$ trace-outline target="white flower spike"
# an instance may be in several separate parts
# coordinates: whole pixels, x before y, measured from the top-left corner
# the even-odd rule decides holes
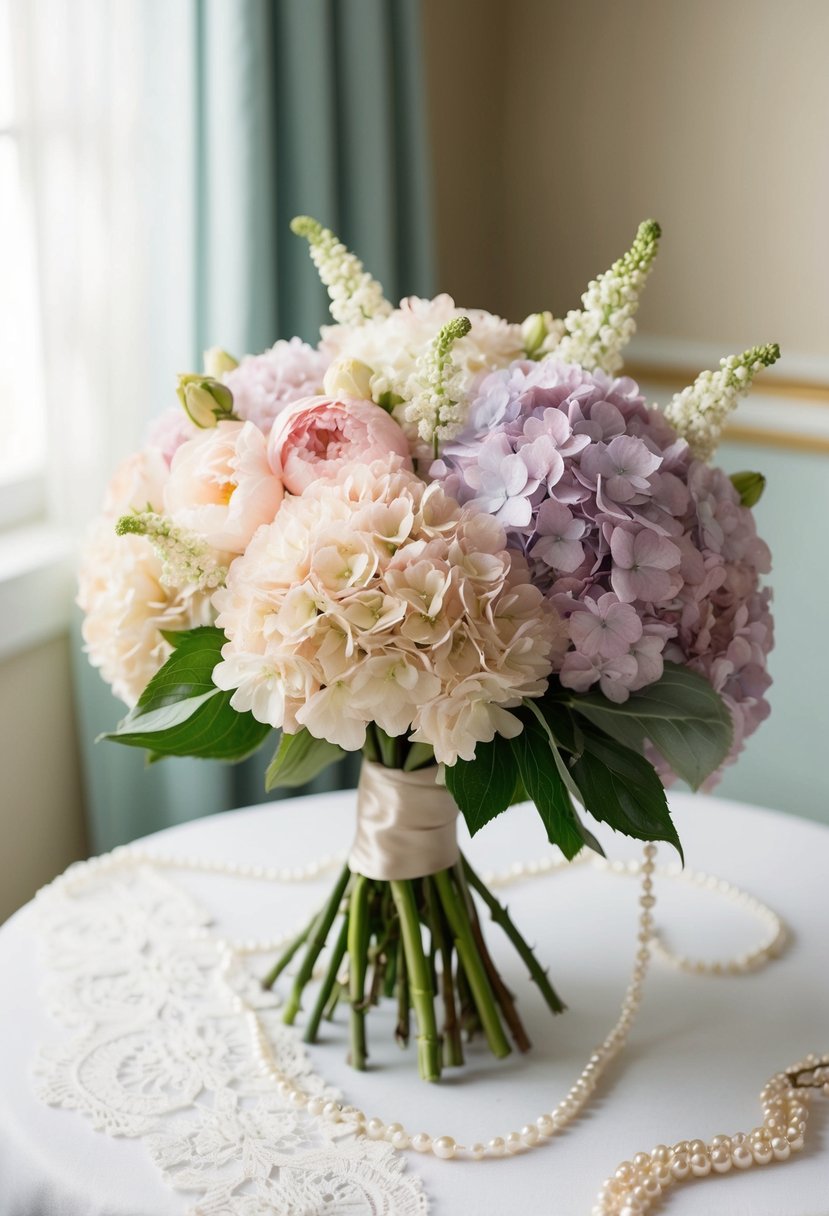
[[[692,384],[675,395],[664,411],[667,419],[688,443],[694,456],[703,461],[709,461],[716,450],[728,416],[736,408],[739,398],[749,392],[755,375],[763,368],[771,366],[779,359],[780,352],[778,344],[752,347],[739,355],[721,359],[719,370],[702,372]]]
[[[582,298],[582,310],[568,312],[564,324],[566,333],[554,351],[563,361],[579,364],[588,371],[600,370],[612,375],[622,367],[621,353],[635,332],[636,326],[634,318],[642,291],[657,252],[661,229],[655,220],[647,220],[640,224],[632,247],[605,272],[589,284]]]
[[[390,315],[393,306],[384,298],[382,286],[366,271],[362,263],[339,239],[334,233],[309,216],[297,216],[291,222],[291,232],[308,240],[311,257],[331,300],[330,310],[335,322],[346,325],[358,325],[371,318]]]
[[[220,563],[214,550],[195,534],[177,526],[164,516],[154,512],[142,512],[121,516],[116,525],[116,533],[121,536],[130,534],[147,536],[162,562],[161,584],[169,588],[186,588],[199,591],[211,591],[225,584],[228,568]]]
[[[455,437],[461,428],[463,417],[458,407],[463,395],[463,372],[453,363],[452,350],[455,342],[468,334],[471,328],[470,318],[459,315],[446,323],[418,361],[410,388],[410,402],[406,409],[406,421],[417,423],[419,438],[433,445],[434,455],[438,455],[439,443]]]

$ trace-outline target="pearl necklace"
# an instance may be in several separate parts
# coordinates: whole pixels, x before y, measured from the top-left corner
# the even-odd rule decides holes
[[[786,1071],[770,1078],[760,1095],[764,1113],[764,1122],[749,1133],[715,1136],[707,1143],[699,1139],[682,1141],[672,1146],[658,1145],[648,1153],[638,1153],[629,1161],[623,1162],[603,1184],[591,1216],[642,1216],[669,1187],[680,1181],[729,1172],[732,1168],[744,1170],[754,1165],[766,1165],[774,1161],[784,1161],[803,1148],[811,1089],[820,1089],[829,1096],[829,1056],[810,1055]]]
[[[371,1138],[387,1140],[395,1149],[429,1153],[442,1160],[500,1158],[530,1149],[554,1137],[582,1112],[607,1068],[625,1045],[641,1002],[645,977],[652,954],[656,954],[675,968],[695,974],[741,974],[761,967],[782,950],[788,935],[782,920],[761,901],[724,880],[675,865],[659,867],[659,875],[724,895],[758,917],[768,929],[758,947],[731,960],[703,961],[670,951],[653,926],[655,845],[647,844],[641,861],[620,862],[583,854],[572,863],[554,855],[526,863],[516,862],[505,872],[485,874],[486,885],[497,888],[584,864],[609,873],[640,878],[637,948],[633,969],[616,1023],[588,1059],[571,1089],[556,1107],[515,1130],[467,1146],[444,1134],[410,1133],[400,1122],[369,1118],[359,1108],[310,1095],[278,1067],[258,1012],[232,988],[229,975],[235,955],[273,952],[290,939],[289,933],[274,939],[216,940],[220,955],[220,972],[233,1007],[245,1017],[260,1070],[292,1106]],[[786,1159],[803,1147],[810,1088],[821,1088],[829,1095],[829,1056],[809,1056],[788,1070],[771,1078],[761,1093],[765,1123],[751,1132],[658,1146],[621,1164],[602,1186],[591,1216],[640,1216],[675,1182]],[[78,884],[81,867],[85,873],[127,865],[145,865],[268,882],[293,883],[312,881],[343,864],[343,857],[327,855],[303,867],[281,868],[162,854],[126,845],[68,872],[63,882]],[[197,929],[195,935],[209,937],[209,929]]]

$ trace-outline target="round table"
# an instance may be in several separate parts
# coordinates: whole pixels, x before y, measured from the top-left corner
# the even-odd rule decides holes
[[[815,823],[710,797],[675,794],[671,800],[688,865],[726,878],[765,900],[791,926],[792,941],[782,958],[750,976],[694,976],[654,963],[631,1040],[606,1077],[583,1117],[550,1143],[512,1158],[476,1163],[407,1156],[407,1168],[422,1175],[433,1216],[473,1212],[478,1216],[586,1216],[603,1179],[624,1159],[655,1144],[749,1129],[759,1121],[758,1089],[768,1076],[809,1052],[829,1050],[829,965],[825,940],[829,910],[829,830]],[[580,866],[550,877],[522,882],[504,892],[514,918],[537,947],[570,1011],[552,1020],[495,925],[487,932],[508,984],[516,993],[535,1048],[497,1063],[482,1050],[469,1052],[467,1065],[432,1087],[417,1080],[413,1048],[404,1054],[391,1043],[392,1012],[373,1010],[369,1022],[370,1072],[357,1075],[344,1064],[348,1028],[342,1015],[311,1053],[315,1069],[367,1113],[470,1143],[521,1125],[558,1102],[615,1019],[634,951],[637,891],[632,880]],[[43,979],[30,904],[0,929],[0,1213],[8,1216],[182,1216],[188,1198],[165,1187],[140,1141],[108,1138],[71,1111],[48,1108],[33,1093],[30,1072],[37,1045],[58,1041],[61,1034],[37,995]],[[172,828],[147,839],[148,847],[205,858],[299,866],[324,852],[347,848],[353,828],[352,793],[323,795],[220,815]],[[829,1212],[829,1103],[818,1097],[813,1104],[805,1151],[791,1162],[676,1187],[664,1203],[671,1216],[816,1216]],[[173,880],[200,899],[228,935],[274,934],[297,925],[317,904],[332,880],[286,887],[176,871]],[[659,879],[656,920],[671,944],[688,955],[729,957],[753,946],[763,929],[745,910],[715,894]],[[549,847],[532,807],[520,807],[501,817],[469,843],[462,828],[462,845],[478,868],[496,869],[544,855]],[[636,857],[638,846],[608,831],[601,835],[610,857]],[[673,859],[664,845],[659,860]]]

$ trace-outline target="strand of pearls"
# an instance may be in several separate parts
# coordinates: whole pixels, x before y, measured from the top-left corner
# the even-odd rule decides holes
[[[552,1110],[541,1114],[520,1128],[494,1136],[487,1141],[464,1145],[447,1134],[411,1133],[398,1121],[388,1122],[376,1117],[370,1118],[357,1107],[323,1100],[308,1094],[278,1066],[258,1014],[249,1006],[244,1010],[260,1070],[277,1086],[278,1090],[292,1105],[333,1122],[351,1125],[355,1131],[374,1139],[384,1139],[400,1150],[411,1149],[420,1153],[430,1153],[440,1159],[465,1158],[473,1160],[504,1157],[531,1148],[557,1135],[583,1110],[606,1069],[625,1044],[640,1004],[649,958],[648,944],[653,932],[653,881],[656,847],[648,843],[641,863],[636,863],[641,879],[638,945],[632,976],[622,1002],[619,1018],[603,1042],[597,1046],[566,1096]],[[509,872],[513,881],[531,873],[529,867],[512,867]],[[543,863],[533,867],[532,874],[550,871]]]
[[[681,1141],[672,1146],[658,1145],[648,1153],[643,1152],[620,1164],[602,1186],[591,1216],[643,1216],[668,1188],[685,1180],[726,1173],[733,1169],[743,1170],[785,1160],[803,1148],[811,1090],[820,1090],[829,1097],[829,1056],[810,1055],[786,1071],[771,1077],[760,1094],[764,1115],[763,1123],[748,1133],[715,1136],[708,1142],[698,1139]]]
[[[637,947],[633,969],[617,1020],[605,1039],[596,1047],[566,1096],[553,1108],[515,1130],[466,1146],[447,1134],[411,1133],[399,1122],[370,1117],[355,1106],[328,1101],[309,1094],[279,1068],[258,1011],[232,988],[230,973],[236,955],[271,952],[289,941],[290,933],[274,939],[217,940],[221,974],[233,1009],[245,1016],[257,1065],[293,1107],[306,1109],[310,1115],[353,1127],[357,1133],[390,1142],[396,1149],[430,1153],[439,1159],[464,1158],[474,1160],[505,1157],[534,1147],[557,1135],[582,1112],[607,1068],[625,1045],[640,1005],[652,951],[677,968],[697,974],[725,975],[751,971],[765,964],[784,947],[787,934],[781,918],[759,900],[730,883],[701,872],[687,871],[676,865],[655,868],[656,846],[647,844],[641,861],[608,861],[602,857],[578,857],[574,863],[554,855],[535,861],[513,863],[507,870],[483,875],[491,889],[587,864],[605,872],[640,879]],[[722,894],[756,915],[768,928],[759,947],[732,960],[707,962],[669,951],[653,928],[653,875],[657,874]],[[660,1195],[669,1166],[672,1180],[679,1180],[685,1152],[693,1174],[693,1157],[698,1170],[724,1172],[724,1143],[729,1142],[730,1163],[749,1162],[742,1151],[734,1152],[763,1139],[757,1128],[749,1137],[716,1137],[709,1148],[718,1151],[705,1170],[700,1154],[710,1150],[702,1141],[685,1142],[671,1150],[663,1146],[623,1164],[605,1184],[594,1212],[599,1216],[638,1216],[647,1194]],[[148,866],[266,882],[295,883],[314,881],[343,864],[343,856],[326,855],[301,867],[282,868],[159,853],[141,847],[125,846],[70,869],[58,882],[82,886],[85,877],[123,866]],[[797,1151],[798,1137],[789,1131],[805,1126],[805,1106],[778,1093],[776,1077],[763,1092],[768,1101],[766,1126],[777,1145],[777,1153]],[[196,936],[212,937],[208,927],[194,930]]]

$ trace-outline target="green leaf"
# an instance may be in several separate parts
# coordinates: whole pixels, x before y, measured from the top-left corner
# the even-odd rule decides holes
[[[602,855],[602,847],[580,820],[573,805],[568,785],[559,767],[560,758],[544,723],[531,714],[521,714],[525,729],[511,741],[512,750],[517,762],[520,778],[527,795],[535,804],[551,843],[557,844],[568,859],[576,855],[585,844]]]
[[[473,761],[457,760],[455,764],[444,769],[446,786],[463,814],[471,836],[511,805],[518,778],[518,770],[515,757],[508,741],[497,734],[491,743],[478,743]]]
[[[221,649],[227,640],[222,630],[211,625],[190,630],[164,635],[174,648],[173,653],[144,689],[129,717],[150,712],[165,705],[195,697],[207,692],[214,693],[218,691],[212,680],[213,669],[221,659]]]
[[[584,805],[594,818],[631,837],[647,841],[665,841],[673,845],[682,856],[681,845],[670,815],[663,785],[652,765],[639,754],[611,738],[590,730],[585,732],[585,750],[573,765],[573,773],[582,792]]]
[[[283,733],[278,747],[266,771],[265,778],[265,788],[269,791],[279,786],[293,788],[304,785],[315,778],[327,766],[343,757],[345,753],[341,748],[324,740],[315,738],[305,728],[294,734]]]
[[[525,729],[528,722],[539,725],[547,738],[549,748],[559,774],[569,792],[577,801],[581,801],[581,793],[561,753],[556,735],[551,725],[551,720],[556,721],[558,707],[551,706],[541,707],[535,699],[525,699],[520,717],[525,724]],[[566,736],[575,740],[575,728]],[[570,746],[570,751],[575,751],[575,741]]]
[[[648,738],[676,773],[695,789],[723,763],[731,748],[733,731],[730,715],[722,698],[703,677],[673,663],[666,663],[662,678],[618,705],[598,694],[571,695],[569,702],[573,709],[618,742],[635,750],[641,750],[644,739]]]
[[[220,657],[221,648],[226,639],[222,631],[213,627],[204,627],[177,634],[174,651],[146,687],[135,707],[114,731],[101,737],[129,746],[149,749],[153,762],[165,756],[180,755],[235,761],[250,755],[271,731],[270,725],[259,723],[249,712],[238,712],[230,706],[231,692],[218,689],[212,682],[212,672]]]

